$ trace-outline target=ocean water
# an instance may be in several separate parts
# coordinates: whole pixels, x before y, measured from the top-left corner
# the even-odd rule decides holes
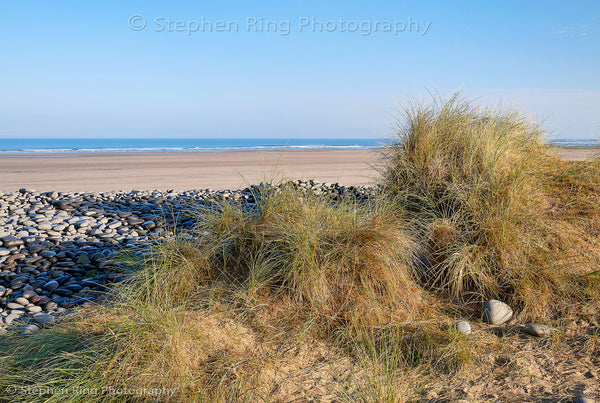
[[[21,139],[13,138],[0,138],[0,153],[57,153],[80,152],[87,153],[110,152],[199,152],[253,150],[317,149],[368,149],[382,146],[387,141],[383,139],[250,139],[246,138],[242,139],[225,138],[221,139],[210,138],[198,139],[133,139],[111,138],[107,139],[89,138],[46,138],[42,139],[28,138]]]
[[[549,142],[557,146],[572,147],[595,147],[600,146],[599,140],[595,139],[554,139]]]
[[[364,139],[237,139],[230,138],[218,139],[213,138],[195,139],[133,139],[111,138],[107,139],[91,138],[22,138],[0,138],[0,153],[67,153],[71,152],[84,153],[123,152],[198,152],[256,150],[317,149],[367,149],[380,147],[386,144],[387,140],[382,138]],[[551,143],[561,146],[599,146],[598,141],[593,139],[553,139]]]

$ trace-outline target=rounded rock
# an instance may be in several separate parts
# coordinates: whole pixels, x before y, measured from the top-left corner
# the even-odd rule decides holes
[[[55,323],[55,319],[53,315],[42,313],[36,313],[33,317],[33,321],[37,324],[42,326],[42,327],[51,325]]]
[[[4,322],[6,325],[10,325],[13,321],[19,319],[20,317],[20,315],[12,314],[12,313],[10,314],[4,318]]]
[[[44,258],[51,258],[56,256],[56,252],[48,250],[46,250],[41,252],[40,251],[40,256],[42,256]]]
[[[28,300],[33,297],[37,295],[36,294],[33,290],[29,289],[29,290],[24,291],[22,297],[28,299]]]
[[[146,221],[141,225],[142,227],[143,228],[147,230],[151,230],[155,228],[156,226],[156,224],[152,221]]]
[[[38,313],[43,311],[42,307],[35,305],[31,306],[29,306],[25,308],[26,311],[30,313]]]
[[[487,301],[484,305],[483,312],[483,319],[484,321],[493,325],[500,325],[510,320],[513,315],[513,311],[511,307],[505,303],[494,299],[492,299]]]
[[[40,330],[41,329],[37,326],[33,324],[28,324],[30,325],[23,326],[20,331],[20,334],[23,335],[29,335],[34,333]]]
[[[550,334],[551,333],[551,329],[547,326],[543,325],[532,324],[528,324],[523,328],[524,332],[530,335],[538,337],[546,336]]]
[[[45,284],[42,288],[47,291],[49,291],[51,292],[55,290],[59,287],[59,283],[57,281],[53,280]]]
[[[465,334],[470,334],[472,331],[471,327],[469,323],[465,321],[461,321],[459,322],[458,322],[454,325],[454,329],[459,332]]]
[[[29,304],[29,303],[28,299],[21,297],[19,297],[15,299],[15,302],[23,306],[25,306]]]
[[[22,305],[18,303],[13,302],[9,302],[8,304],[7,302],[6,308],[11,310],[15,310],[24,309],[24,305]]]

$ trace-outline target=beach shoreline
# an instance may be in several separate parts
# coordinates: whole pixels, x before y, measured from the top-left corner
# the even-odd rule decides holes
[[[378,154],[376,150],[281,150],[277,151],[235,151],[186,153],[182,152],[162,152],[41,154],[0,154],[0,191],[9,192],[25,187],[41,191],[103,191],[141,189],[237,189],[263,181],[276,181],[282,178],[313,178],[323,182],[335,182],[359,185],[373,183],[377,173],[371,166],[377,162]]]
[[[204,152],[146,152],[60,153],[0,154],[0,192],[12,192],[22,188],[30,188],[40,191],[97,192],[119,190],[128,191],[134,189],[180,190],[195,189],[238,189],[263,181],[277,181],[283,179],[315,179],[322,182],[340,183],[346,185],[373,185],[378,177],[377,167],[381,149],[369,149],[353,150],[349,149],[333,150],[314,149],[310,150],[226,151]],[[588,148],[561,148],[557,150],[559,157],[568,160],[581,160],[593,156],[598,150],[589,146]]]

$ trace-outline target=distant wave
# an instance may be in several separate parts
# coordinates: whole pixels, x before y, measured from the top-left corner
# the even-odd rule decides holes
[[[554,139],[549,141],[552,145],[567,147],[569,146],[574,147],[595,147],[600,146],[599,140],[594,139]]]
[[[108,140],[96,139],[0,139],[0,154],[27,154],[94,153],[181,152],[259,151],[294,150],[341,150],[345,149],[356,150],[371,149],[381,147],[386,143],[385,139],[320,139],[316,141],[312,140],[293,140],[288,143],[284,140],[270,142],[266,139],[223,140],[216,139],[200,140],[170,139],[150,140],[112,139]],[[557,146],[578,147],[589,147],[600,146],[599,141],[594,139],[550,139],[550,143]]]
[[[258,151],[306,149],[369,149],[381,147],[378,145],[325,145],[316,144],[312,145],[283,145],[261,146],[242,146],[194,147],[118,147],[96,148],[46,148],[0,149],[0,153],[107,153],[130,152],[207,152],[230,151]]]

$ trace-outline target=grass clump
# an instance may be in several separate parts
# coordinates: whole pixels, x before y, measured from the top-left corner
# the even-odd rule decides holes
[[[251,296],[261,295],[288,299],[294,306],[294,312],[301,321],[317,321],[320,331],[327,333],[339,325],[346,327],[365,328],[412,318],[425,306],[425,293],[413,282],[412,270],[413,250],[415,246],[409,237],[400,218],[390,206],[375,203],[366,206],[351,202],[330,203],[318,196],[300,193],[291,187],[285,185],[275,191],[265,193],[254,212],[244,212],[232,206],[225,206],[222,211],[205,213],[200,221],[200,230],[208,234],[202,247],[210,254],[213,269],[211,281],[240,284]]]
[[[558,223],[543,220],[548,201],[547,183],[553,175],[547,169],[558,160],[550,154],[539,127],[515,112],[476,107],[456,94],[448,100],[436,99],[429,105],[415,103],[405,110],[404,119],[397,124],[395,137],[384,152],[383,185],[385,195],[403,211],[421,248],[420,278],[422,283],[454,302],[465,303],[497,297],[534,315],[547,314],[556,298],[573,297],[574,291],[568,276],[581,273],[581,269],[567,263],[567,251],[553,246],[551,239],[557,237],[565,241],[573,236],[572,228],[559,228]]]

